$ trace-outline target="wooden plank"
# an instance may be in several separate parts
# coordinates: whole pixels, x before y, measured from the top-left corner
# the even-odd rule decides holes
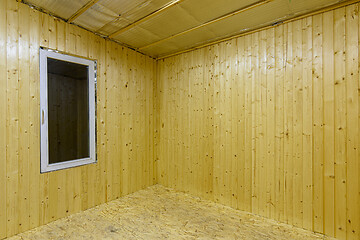
[[[174,134],[173,138],[175,149],[174,154],[175,164],[174,162],[175,168],[175,180],[174,185],[176,189],[184,189],[183,175],[184,169],[181,163],[183,159],[182,139],[181,134],[182,136],[182,114],[183,116],[181,100],[182,86],[180,85],[184,82],[183,75],[183,65],[180,58],[174,58],[174,64],[176,74],[174,84],[174,103],[177,108],[174,108],[175,112],[174,127]]]
[[[286,43],[284,43],[284,26],[280,26],[277,28],[275,28],[275,162],[276,166],[275,173],[275,219],[280,221],[284,221],[284,79],[284,69],[285,63],[284,54],[284,50],[286,46]]]
[[[232,160],[231,165],[231,184],[230,188],[231,200],[231,205],[233,208],[237,208],[238,198],[238,180],[239,176],[238,174],[239,150],[240,150],[238,142],[238,113],[239,109],[238,88],[238,48],[236,38],[230,41],[232,45],[231,52],[231,60],[230,58],[231,64],[231,95],[230,97],[231,105],[231,156]]]
[[[252,72],[252,65],[253,61],[251,43],[251,36],[245,37],[246,51],[246,59],[245,66],[246,72],[245,87],[245,167],[244,172],[245,180],[244,193],[245,197],[244,202],[244,211],[251,211],[252,207],[252,142],[251,144],[252,136],[252,93],[252,89],[255,81],[255,77]]]
[[[267,194],[266,198],[267,206],[267,217],[275,218],[275,178],[275,173],[277,166],[275,160],[275,122],[276,124],[275,115],[275,30],[270,28],[267,32],[267,48],[266,52],[267,56],[267,84],[266,89],[267,93],[266,98],[266,109],[267,119],[266,126],[267,124],[266,146],[267,158],[266,156],[267,164],[267,183],[266,190]]]
[[[106,130],[107,128],[107,96],[106,91],[107,87],[106,66],[106,56],[105,58],[106,51],[106,47],[105,40],[100,39],[99,43],[99,51],[100,55],[98,60],[97,69],[97,82],[98,104],[98,108],[97,117],[99,122],[99,126],[97,130],[99,138],[97,139],[98,143],[97,155],[98,159],[97,159],[100,170],[100,175],[97,187],[97,192],[96,203],[98,204],[106,202],[106,172],[107,150],[107,146],[106,142],[107,134]]]
[[[18,3],[10,0],[7,3],[7,62],[7,125],[6,131],[7,139],[6,158],[7,164],[6,162],[7,195],[7,236],[11,236],[15,234],[19,231],[19,218],[17,208],[19,201],[18,202],[19,172],[19,106],[18,102],[19,92],[18,72],[19,68],[18,57],[18,29],[19,25],[18,18]]]
[[[125,147],[126,147],[126,143],[125,128],[127,128],[126,119],[126,101],[127,101],[125,93],[127,89],[126,86],[127,79],[125,78],[127,70],[126,69],[126,61],[123,60],[127,58],[127,52],[124,47],[119,48],[118,57],[123,61],[118,62],[117,69],[119,76],[119,84],[117,88],[118,89],[116,93],[117,94],[118,110],[117,108],[118,127],[116,139],[117,139],[118,143],[117,157],[119,162],[119,172],[117,181],[119,186],[118,194],[123,197],[124,193],[129,189],[125,186],[128,181],[125,177],[128,170],[126,164],[128,160],[123,151],[120,150]]]
[[[252,104],[251,103],[252,116],[251,120],[252,124],[251,141],[252,141],[251,145],[252,151],[251,155],[252,159],[252,189],[251,193],[252,211],[257,214],[261,213],[260,212],[260,203],[259,205],[261,191],[260,193],[260,175],[261,177],[260,170],[261,156],[259,136],[260,132],[261,108],[260,100],[261,101],[261,92],[260,84],[258,84],[259,80],[260,65],[259,64],[259,47],[260,43],[259,38],[259,32],[251,36],[251,46],[245,46],[251,49],[250,55],[251,59],[250,59],[252,67],[251,72],[253,85],[251,90],[253,93],[251,98]],[[245,96],[249,95],[248,94],[245,88]],[[250,140],[245,139],[245,143]],[[244,77],[245,81],[247,81],[245,75]],[[245,70],[246,73],[249,70]],[[249,181],[246,178],[245,181]],[[246,105],[245,108],[246,111]]]
[[[180,110],[181,108],[179,104],[180,97],[179,76],[181,70],[181,66],[179,64],[179,58],[174,58],[174,72],[177,74],[174,76],[173,87],[173,104],[176,106],[172,109],[175,110],[174,115],[175,116],[176,116],[173,120],[173,126],[174,124],[173,130],[174,132],[172,141],[175,148],[174,149],[173,153],[174,165],[175,169],[174,170],[175,179],[174,184],[174,188],[178,189],[181,185],[181,161],[178,161],[181,159],[179,153],[180,155],[180,139],[179,135],[180,127],[179,129],[180,119]],[[205,178],[203,178],[204,180],[201,185],[201,192],[202,196],[204,196]],[[204,151],[204,147],[201,143],[200,147],[200,151]],[[203,81],[203,78],[199,79]],[[201,156],[202,152],[200,152]]]
[[[256,143],[256,137],[255,132],[256,134],[255,123],[256,117],[254,113],[256,112],[256,97],[255,93],[256,87],[256,82],[259,75],[259,60],[256,58],[258,50],[259,49],[257,44],[254,45],[256,46],[252,49],[253,53],[251,61],[252,67],[251,71],[252,73],[252,84],[251,91],[252,91],[251,98],[251,116],[252,114],[251,121],[251,161],[249,158],[249,168],[250,174],[249,178],[251,189],[249,197],[250,205],[250,211],[253,211],[253,195],[255,184],[256,175],[255,177],[256,161],[256,147],[255,149]],[[253,41],[260,38],[256,34],[253,40],[252,38]]]
[[[231,127],[232,113],[231,108],[232,110],[231,99],[231,68],[232,44],[229,40],[229,42],[225,42],[225,67],[224,72],[225,76],[224,81],[225,81],[224,92],[225,97],[224,102],[224,115],[223,113],[224,121],[224,131],[225,136],[224,143],[225,154],[224,163],[224,171],[225,177],[224,181],[225,187],[225,205],[231,206],[232,199],[231,194],[231,185],[232,185],[231,181],[232,161],[233,157],[232,153],[231,134],[232,136],[231,130],[232,131]]]
[[[185,58],[178,58],[178,65],[179,68],[178,73],[178,95],[176,100],[179,104],[179,113],[178,111],[177,116],[179,123],[178,134],[179,140],[178,138],[179,154],[178,159],[181,163],[182,160],[184,164],[178,164],[179,170],[179,176],[178,182],[179,181],[178,187],[181,191],[185,191],[187,189],[185,175],[186,177],[186,157],[185,153],[187,152],[185,140],[187,133],[185,130],[186,120],[185,121],[186,115],[187,107],[185,103],[187,97],[186,90],[186,86],[185,70],[185,66],[184,64]]]
[[[153,184],[159,183],[158,182],[158,166],[157,166],[159,154],[159,131],[160,123],[159,98],[158,86],[159,76],[159,62],[157,61],[153,61],[153,78],[154,78],[152,87],[153,87],[152,97],[153,99],[153,127],[152,131],[153,137],[153,173],[152,180]]]
[[[293,132],[293,73],[293,60],[292,56],[293,48],[292,44],[293,40],[293,27],[291,23],[285,25],[285,30],[287,46],[286,47],[286,55],[285,76],[286,80],[285,84],[284,109],[285,107],[284,121],[285,133],[284,145],[285,177],[285,213],[286,217],[285,221],[289,224],[293,224],[293,191],[294,187],[293,182]]]
[[[302,30],[301,21],[296,21],[292,23],[293,27],[293,96],[293,156],[293,166],[294,170],[293,174],[294,179],[293,186],[293,201],[294,205],[293,212],[293,224],[302,228],[303,212],[303,162],[302,149],[303,117],[303,92],[302,69],[303,66],[302,61]]]
[[[176,135],[175,137],[177,149],[177,153],[175,153],[175,156],[177,164],[176,179],[177,177],[177,189],[184,190],[184,165],[180,163],[184,160],[184,144],[183,139],[184,141],[183,124],[184,124],[183,119],[184,118],[183,113],[183,91],[184,75],[183,62],[184,58],[175,58],[176,60],[175,64],[177,65],[177,74],[176,89],[175,93],[176,93],[175,103],[177,104],[176,119],[177,124],[176,125]]]
[[[196,97],[197,99],[196,84],[196,52],[192,52],[189,57],[190,64],[189,65],[189,79],[190,77],[189,86],[189,91],[190,97],[189,101],[190,107],[189,111],[190,145],[190,160],[189,164],[190,182],[190,193],[195,194],[196,192],[197,170],[197,150],[196,152],[197,147],[196,142],[197,144],[196,137],[197,137],[196,132],[197,127],[195,119],[196,119],[196,110],[197,104]],[[167,109],[171,108],[169,104]],[[169,74],[171,74],[171,67],[170,69]]]
[[[164,61],[157,62],[158,66],[158,70],[159,74],[158,85],[157,85],[159,96],[158,95],[159,101],[158,99],[159,104],[158,109],[159,107],[159,116],[160,114],[158,126],[159,124],[159,147],[158,149],[159,153],[157,159],[157,177],[158,183],[163,184],[164,184],[163,167],[163,157],[164,159],[163,150],[163,142],[164,138],[162,136],[165,124],[164,123],[164,113],[163,109],[164,107],[164,103],[163,99],[164,95],[163,83],[166,72],[163,71]]]
[[[148,60],[150,63],[149,71],[150,71],[152,76],[151,83],[151,90],[149,98],[150,104],[150,113],[151,117],[150,132],[150,155],[152,160],[150,163],[150,185],[153,185],[157,183],[156,176],[156,154],[157,142],[156,137],[157,131],[157,119],[158,115],[156,107],[157,105],[156,101],[157,101],[156,93],[157,89],[156,87],[157,77],[157,62],[154,60],[149,58]]]
[[[151,77],[149,80],[145,81],[144,93],[145,115],[149,120],[148,121],[144,120],[145,130],[144,128],[145,140],[145,150],[143,158],[143,161],[145,165],[145,178],[143,183],[143,187],[152,185],[151,182],[153,169],[152,168],[152,159],[153,161],[152,149],[153,143],[151,142],[153,138],[152,134],[153,124],[152,126],[153,120],[152,110],[153,108],[152,98],[153,84],[153,74],[151,70],[152,68],[151,60],[149,58],[145,58],[144,61],[145,68],[144,71],[144,79],[146,75],[150,75]]]
[[[130,51],[129,49],[124,49],[122,65],[121,69],[123,70],[123,74],[124,80],[121,87],[122,91],[124,106],[123,111],[124,113],[122,117],[125,124],[122,127],[122,145],[123,149],[121,154],[122,162],[122,172],[121,176],[122,192],[123,195],[130,193],[130,184],[126,184],[130,182],[130,173],[129,150],[129,128],[128,124],[130,117],[130,108],[129,89],[128,91],[129,85],[129,76],[130,74],[129,69],[131,65],[128,62]]]
[[[325,208],[324,217],[324,230],[327,235],[331,236],[335,236],[334,214],[335,203],[334,202],[335,195],[334,190],[334,180],[335,176],[334,167],[334,143],[335,139],[334,130],[335,127],[334,122],[334,53],[334,29],[333,25],[334,21],[333,12],[329,12],[323,14],[323,62],[324,84],[324,146],[328,146],[324,152],[324,210]]]
[[[29,35],[29,20],[30,12],[28,7],[21,4],[19,8],[19,61],[21,65],[19,69],[19,196],[19,213],[18,211],[19,219],[19,231],[22,232],[29,229],[30,219],[29,217],[30,205],[29,201],[30,189],[29,154],[30,143],[29,130],[29,111],[30,103],[29,105],[30,94],[29,90],[30,84],[29,78],[30,68]]]
[[[260,34],[259,55],[259,79],[256,84],[258,91],[259,96],[258,100],[259,108],[259,114],[257,117],[259,121],[259,126],[258,139],[259,143],[257,151],[259,155],[259,180],[258,184],[259,192],[259,212],[261,216],[269,217],[267,214],[267,188],[267,167],[268,169],[267,160],[267,148],[266,144],[267,130],[266,98],[267,92],[266,94],[267,78],[266,74],[267,68],[267,56],[266,52],[267,44],[267,40],[266,31],[258,33]],[[258,55],[254,54],[254,58]]]
[[[154,135],[154,173],[153,180],[154,184],[159,182],[158,174],[159,166],[158,166],[160,154],[160,101],[160,91],[159,87],[160,77],[160,65],[161,61],[156,61],[154,64],[154,75],[153,88],[154,110],[154,127],[153,131]],[[183,180],[186,181],[186,178]],[[186,159],[183,160],[186,161]]]
[[[191,125],[190,118],[190,86],[190,77],[189,79],[190,71],[190,64],[189,62],[190,58],[189,54],[185,54],[184,59],[184,67],[185,75],[184,73],[185,83],[184,82],[185,86],[184,85],[185,93],[185,102],[186,110],[185,117],[184,122],[185,120],[185,126],[184,131],[186,136],[185,141],[185,146],[186,150],[185,157],[185,178],[186,176],[185,183],[185,187],[186,185],[185,191],[188,192],[192,184],[190,176],[191,176],[190,172],[191,165],[190,167],[191,162],[190,161],[191,155],[189,151],[191,147],[190,138],[191,138],[190,131],[190,123]]]
[[[141,162],[142,168],[141,177],[141,181],[139,185],[139,190],[145,188],[146,181],[147,177],[148,169],[147,163],[149,160],[145,158],[145,153],[146,149],[145,148],[146,144],[145,131],[145,127],[141,127],[145,125],[145,118],[149,119],[149,117],[146,113],[145,102],[146,101],[145,86],[146,82],[145,77],[146,64],[145,61],[147,56],[138,54],[140,62],[139,69],[139,77],[137,78],[139,81],[138,86],[137,93],[139,96],[139,101],[138,112],[140,116],[140,118],[138,124],[138,129],[140,130],[138,133],[138,138],[139,140],[137,144],[140,153],[139,160]]]
[[[245,199],[244,191],[245,177],[244,179],[245,167],[245,115],[245,74],[246,76],[245,67],[245,63],[246,59],[245,54],[246,53],[245,46],[245,37],[237,39],[238,54],[237,59],[238,71],[238,75],[236,81],[238,81],[237,90],[238,99],[238,103],[239,109],[238,108],[237,131],[237,139],[238,143],[237,148],[238,148],[237,167],[238,169],[236,174],[238,175],[237,178],[238,180],[237,185],[238,199],[237,208],[244,211],[244,197]],[[251,201],[253,202],[254,197]]]
[[[113,84],[113,91],[110,93],[113,95],[110,100],[112,105],[112,114],[114,118],[113,129],[113,138],[111,142],[111,146],[113,144],[114,149],[112,151],[113,156],[109,158],[112,159],[112,184],[113,182],[112,190],[112,194],[111,198],[116,199],[120,197],[120,191],[121,165],[119,146],[123,144],[120,138],[120,129],[121,121],[120,114],[121,114],[120,110],[122,106],[120,99],[121,92],[119,89],[122,82],[122,78],[120,62],[115,60],[120,56],[121,56],[120,51],[122,47],[116,44],[112,44],[113,61],[109,69],[112,73],[113,79],[115,80]],[[138,168],[141,169],[141,167]]]
[[[322,49],[323,43],[323,15],[318,15],[313,17],[313,56],[312,54],[313,62],[312,66],[313,90],[313,106],[312,110],[313,116],[313,180],[314,184],[313,189],[313,230],[316,232],[324,232],[324,177],[323,173],[324,165],[324,143],[323,139],[324,135],[324,103],[323,88],[324,84],[323,77],[323,53]]]
[[[213,71],[214,91],[214,167],[213,171],[214,181],[213,179],[214,188],[213,186],[214,198],[215,203],[220,201],[220,174],[221,176],[220,167],[221,162],[220,155],[220,55],[220,49],[217,43],[214,47],[214,62],[212,70]]]
[[[151,79],[150,84],[149,86],[151,90],[148,97],[150,116],[149,143],[149,149],[150,153],[149,153],[151,161],[149,164],[149,184],[150,186],[156,184],[156,170],[155,165],[156,157],[155,152],[156,144],[156,138],[155,140],[156,134],[155,130],[156,128],[156,119],[158,115],[155,108],[156,104],[156,99],[155,94],[156,90],[155,86],[157,79],[157,75],[156,68],[157,64],[155,60],[154,60],[150,58],[147,59],[149,66],[149,74],[151,74]]]
[[[7,137],[7,76],[7,67],[6,63],[7,59],[7,18],[6,20],[7,1],[0,1],[0,49],[4,49],[0,53],[0,114],[0,165],[2,166],[0,169],[0,195],[2,196],[0,199],[0,239],[7,237],[7,219],[6,215],[7,211],[7,182],[6,178],[7,174],[7,155],[6,151]]]
[[[130,120],[131,122],[129,128],[129,150],[130,172],[130,180],[133,184],[130,186],[131,192],[135,192],[137,188],[138,180],[138,169],[136,147],[136,121],[137,113],[136,109],[137,105],[136,98],[136,85],[138,68],[136,63],[137,59],[137,54],[133,51],[129,52],[130,57],[131,71],[129,85],[128,90],[129,88],[129,95],[131,103],[131,115]]]
[[[195,115],[194,119],[201,120],[199,121],[194,121],[195,127],[195,144],[196,148],[195,153],[195,160],[196,164],[194,169],[195,175],[195,182],[197,183],[195,186],[195,191],[200,193],[201,197],[203,194],[203,182],[204,180],[202,147],[201,143],[202,133],[202,127],[203,121],[201,111],[203,101],[202,82],[202,71],[201,67],[202,61],[201,63],[203,49],[196,50],[195,59],[195,64],[194,62],[196,80],[194,85],[195,95],[193,96],[195,101]],[[172,95],[174,95],[175,87],[172,87]]]
[[[207,68],[205,71],[208,73],[206,81],[208,98],[207,103],[207,118],[207,134],[208,140],[206,152],[207,156],[208,181],[206,190],[207,194],[206,198],[213,201],[213,190],[214,178],[213,180],[214,172],[213,170],[214,166],[214,131],[215,133],[214,126],[214,93],[215,86],[214,77],[214,73],[213,69],[215,58],[215,47],[211,46],[208,51],[209,53],[207,60]]]
[[[107,153],[107,158],[105,163],[106,175],[106,201],[112,200],[113,188],[113,178],[112,174],[113,168],[112,163],[115,158],[114,151],[115,147],[114,144],[114,131],[109,131],[110,127],[115,127],[114,114],[113,103],[114,105],[114,83],[115,79],[114,72],[110,68],[114,63],[112,57],[113,51],[111,42],[106,42],[106,72],[107,76],[110,76],[107,83],[106,95],[108,96],[107,101],[107,120],[108,124],[106,129],[106,133],[107,139],[106,137]]]
[[[313,167],[312,148],[313,144],[312,139],[313,138],[312,131],[313,116],[312,115],[313,98],[312,89],[312,59],[313,55],[312,50],[313,45],[312,40],[313,33],[312,24],[312,18],[310,17],[302,20],[303,37],[302,42],[302,51],[303,67],[302,71],[303,91],[303,117],[302,122],[303,122],[302,145],[303,177],[303,216],[303,228],[310,230],[313,228],[312,216],[313,212],[313,179]]]
[[[346,178],[347,188],[346,192],[347,192],[346,198],[347,210],[346,219],[347,239],[360,239],[360,218],[359,213],[360,209],[359,204],[359,183],[357,177],[359,174],[358,170],[359,170],[358,146],[359,142],[358,132],[354,131],[359,125],[358,119],[359,113],[358,91],[359,87],[359,72],[358,68],[359,60],[359,50],[358,46],[359,38],[359,26],[358,5],[356,4],[346,7],[346,33],[345,31],[346,39],[346,48],[345,52],[346,56],[346,103],[347,106],[346,111],[346,123],[347,127],[346,132],[346,150],[347,174]]]
[[[204,53],[205,49],[200,49],[199,52],[197,62],[198,87],[198,95],[197,93],[199,107],[198,108],[198,131],[198,137],[197,142],[198,140],[199,156],[198,155],[199,162],[198,167],[199,171],[198,171],[200,183],[199,189],[203,198],[205,197],[205,183],[207,179],[207,173],[205,172],[206,168],[204,141],[204,131],[205,133],[204,125],[205,121],[204,114],[204,105],[205,99],[204,101],[205,96],[204,91],[204,66],[205,68],[204,61]],[[174,88],[174,94],[177,90],[176,84]],[[175,155],[178,152],[174,151]],[[176,60],[175,61],[175,65],[177,65]]]
[[[163,152],[164,152],[163,159],[163,164],[164,164],[162,172],[163,177],[165,186],[169,186],[169,177],[171,176],[171,172],[169,164],[171,164],[171,160],[169,155],[170,141],[170,133],[171,123],[169,118],[170,110],[169,112],[170,91],[170,87],[171,70],[170,72],[171,66],[171,61],[167,61],[165,65],[164,66],[166,74],[163,80],[164,91],[163,102],[164,100],[164,105],[162,111],[164,112],[163,129],[164,127]],[[191,146],[194,146],[194,142],[192,142]],[[191,159],[192,161],[193,159],[193,155]],[[191,180],[192,181],[192,178],[190,178]],[[193,182],[192,184],[194,187]],[[193,176],[192,173],[191,176]]]
[[[347,129],[346,120],[346,101],[345,62],[345,8],[334,10],[334,79],[335,89],[334,99],[335,115],[334,119],[335,129],[335,147],[334,151],[335,157],[335,213],[335,237],[341,239],[346,239],[346,211],[347,207],[346,200],[346,155],[346,133]]]
[[[220,93],[219,100],[220,122],[219,126],[220,130],[220,146],[219,144],[220,152],[220,162],[219,166],[220,172],[219,178],[220,190],[220,194],[219,198],[221,204],[226,202],[225,197],[225,190],[226,184],[225,180],[226,178],[225,171],[226,151],[225,147],[226,137],[226,120],[225,116],[226,112],[226,106],[225,99],[226,95],[226,90],[225,80],[226,82],[225,74],[226,66],[225,47],[225,43],[219,44],[219,55],[220,63],[219,68],[220,84],[219,95]]]

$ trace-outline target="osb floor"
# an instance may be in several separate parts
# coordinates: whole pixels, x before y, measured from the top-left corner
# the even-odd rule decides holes
[[[245,239],[257,240],[274,239],[278,240],[315,239],[331,239],[326,237],[257,216],[243,212],[208,201],[203,201],[198,198],[166,188],[160,185],[156,185],[119,199],[51,223],[47,225],[34,229],[11,238],[8,240],[31,239],[127,239]]]

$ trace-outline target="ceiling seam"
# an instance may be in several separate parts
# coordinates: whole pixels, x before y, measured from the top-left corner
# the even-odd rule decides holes
[[[66,21],[70,23],[72,22],[77,18],[83,14],[85,12],[99,1],[100,0],[90,0],[88,3],[83,6],[70,17],[70,18]]]
[[[237,10],[206,22],[202,24],[186,30],[170,36],[168,37],[152,43],[139,48],[137,49],[140,51],[142,50],[158,44],[164,42],[182,35],[198,29],[223,20],[241,13],[263,5],[273,1],[275,0],[262,0],[255,3]]]

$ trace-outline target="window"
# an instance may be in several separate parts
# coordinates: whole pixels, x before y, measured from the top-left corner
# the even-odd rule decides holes
[[[84,59],[63,54],[47,49],[40,49],[40,73],[41,141],[41,172],[43,173],[96,162],[95,115],[95,61]]]

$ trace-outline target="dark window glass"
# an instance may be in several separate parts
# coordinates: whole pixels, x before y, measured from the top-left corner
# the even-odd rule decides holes
[[[51,164],[90,157],[89,148],[89,123],[88,66],[49,58],[47,59],[48,75],[48,121],[49,163]]]

